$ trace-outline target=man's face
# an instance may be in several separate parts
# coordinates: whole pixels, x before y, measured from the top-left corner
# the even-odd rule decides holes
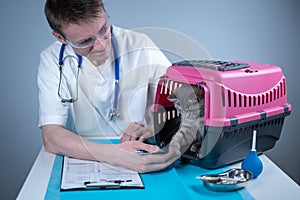
[[[83,22],[78,24],[71,24],[67,27],[63,27],[62,31],[66,42],[70,43],[76,53],[80,55],[85,56],[96,66],[103,64],[109,56],[111,51],[111,33],[110,26],[107,15],[103,12],[101,12],[98,18],[93,19],[87,22]],[[88,47],[85,47],[87,43],[92,45],[88,45]],[[81,47],[76,47],[79,45]],[[84,48],[80,48],[83,46]]]

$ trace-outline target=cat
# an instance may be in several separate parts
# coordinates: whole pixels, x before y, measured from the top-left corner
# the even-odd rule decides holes
[[[173,93],[168,96],[168,100],[174,103],[175,108],[181,113],[181,123],[179,129],[176,134],[172,138],[170,144],[169,142],[168,151],[174,151],[178,155],[182,155],[190,147],[190,151],[196,152],[200,149],[202,141],[203,135],[204,117],[204,90],[196,86],[191,85],[187,84],[182,84],[182,86],[175,89]]]

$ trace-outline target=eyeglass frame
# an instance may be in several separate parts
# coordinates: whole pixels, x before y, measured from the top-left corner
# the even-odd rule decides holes
[[[64,35],[61,34],[67,44],[68,44],[73,47],[79,49],[83,49],[88,48],[93,46],[97,38],[101,38],[102,39],[106,37],[111,31],[111,27],[108,14],[105,11],[106,21],[105,25],[101,27],[101,28],[94,36],[86,38],[79,42],[73,42],[66,39]],[[89,40],[90,40],[91,40],[90,44],[88,44],[81,46],[81,44]],[[108,29],[103,33],[100,33],[104,26]]]

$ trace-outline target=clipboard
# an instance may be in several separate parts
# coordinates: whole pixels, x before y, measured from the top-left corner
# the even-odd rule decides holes
[[[63,162],[60,190],[62,191],[79,190],[98,190],[121,189],[134,189],[132,188],[140,189],[144,189],[144,185],[141,178],[139,173],[135,171],[125,168],[107,163],[101,162],[78,159],[72,158],[64,155]]]

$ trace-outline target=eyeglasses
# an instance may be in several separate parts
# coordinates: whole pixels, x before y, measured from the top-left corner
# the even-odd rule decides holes
[[[90,47],[94,45],[96,39],[98,38],[105,39],[103,38],[108,38],[109,34],[111,30],[111,27],[109,22],[106,22],[102,27],[98,33],[96,33],[96,35],[92,37],[90,37],[79,42],[72,42],[65,39],[67,43],[71,45],[72,47],[81,49]]]

